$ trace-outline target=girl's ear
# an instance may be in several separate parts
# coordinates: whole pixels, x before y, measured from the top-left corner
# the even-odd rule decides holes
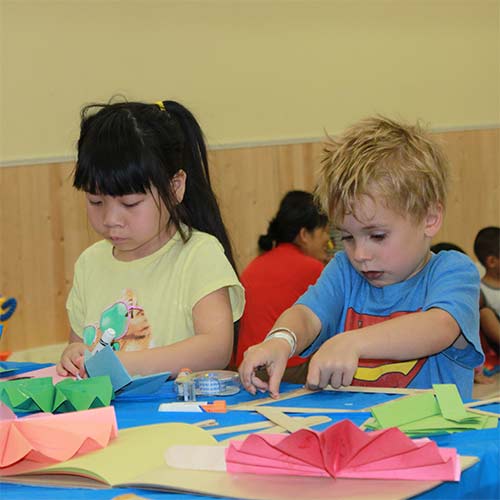
[[[187,174],[184,170],[180,169],[174,176],[171,181],[173,192],[176,198],[178,203],[182,203],[185,194]]]
[[[443,220],[444,213],[443,206],[439,203],[429,209],[427,214],[424,220],[424,232],[426,236],[432,239],[439,231],[441,227]]]

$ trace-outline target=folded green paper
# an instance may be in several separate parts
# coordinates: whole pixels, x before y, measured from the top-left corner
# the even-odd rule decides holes
[[[400,398],[372,408],[371,411],[373,418],[366,422],[365,426],[370,429],[377,430],[392,427],[397,427],[411,437],[416,437],[490,428],[496,428],[498,421],[496,417],[479,414],[467,411],[454,384],[433,384],[434,393],[428,392]]]
[[[82,410],[99,407],[108,406],[113,398],[114,394],[109,377],[104,376],[80,380],[66,379],[54,385],[51,377],[20,379],[0,382],[0,399],[13,410],[17,412],[41,412],[59,413]]]

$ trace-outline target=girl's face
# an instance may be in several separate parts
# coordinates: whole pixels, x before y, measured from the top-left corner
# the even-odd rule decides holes
[[[116,259],[124,261],[132,261],[150,255],[160,248],[171,238],[176,228],[169,225],[170,216],[156,189],[152,188],[147,194],[139,193],[115,197],[107,195],[97,195],[86,193],[88,218],[94,230],[114,246],[113,252]]]
[[[417,223],[408,216],[404,217],[366,196],[362,196],[355,205],[357,219],[352,214],[345,216],[339,228],[341,232],[345,251],[353,267],[373,286],[382,287],[407,280],[419,272],[425,265],[430,257],[430,244],[432,238],[440,228],[442,219],[442,212],[441,208],[429,212],[422,222]]]

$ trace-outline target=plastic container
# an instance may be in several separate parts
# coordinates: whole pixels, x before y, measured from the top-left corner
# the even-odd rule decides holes
[[[186,394],[186,390],[190,391],[190,394],[194,391],[194,397],[201,396],[227,396],[235,394],[239,392],[241,388],[239,376],[237,372],[222,370],[211,370],[191,373],[183,369],[176,378],[175,383],[178,399],[186,401],[192,401],[196,399],[188,399],[192,396]]]

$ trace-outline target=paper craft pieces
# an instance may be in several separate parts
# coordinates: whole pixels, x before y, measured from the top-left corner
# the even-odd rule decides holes
[[[5,405],[0,402],[0,476],[24,473],[106,447],[118,434],[114,407],[107,407],[72,413],[56,415],[50,414],[38,414],[19,418]]]
[[[90,379],[76,380],[68,378],[54,385],[50,376],[42,378],[30,378],[0,382],[0,400],[16,412],[68,412],[108,406],[114,394],[109,377],[98,377]]]
[[[215,400],[211,403],[208,403],[201,405],[202,410],[209,413],[225,413],[227,412],[227,408],[226,401],[224,400]]]
[[[189,445],[196,444],[216,444],[216,440],[204,430],[192,425],[181,423],[161,423],[124,429],[120,431],[118,437],[112,440],[107,447],[88,453],[75,456],[64,462],[47,465],[40,462],[37,467],[25,471],[11,469],[7,471],[1,481],[14,481],[24,483],[46,484],[51,485],[57,484],[63,478],[63,485],[99,487],[118,486],[122,483],[132,481],[135,476],[162,466],[164,462],[164,450],[170,446],[182,443]],[[101,419],[93,419],[89,422],[96,430],[101,424]],[[72,415],[78,416],[90,412],[80,412]],[[70,416],[65,414],[56,417]]]
[[[211,403],[207,401],[197,401],[189,402],[179,401],[159,404],[158,411],[163,412],[189,412],[200,413],[204,412],[211,413],[226,413],[227,409],[225,400],[216,400]]]
[[[406,434],[413,437],[452,433],[467,430],[491,428],[497,428],[498,418],[488,415],[482,415],[468,410],[464,405],[454,384],[437,384],[433,386],[435,395],[429,392],[401,398],[374,407],[370,410],[374,418],[365,423],[365,427],[371,429],[382,429],[392,427],[397,427]]]
[[[334,498],[346,500],[372,499],[397,500],[412,497],[438,485],[440,481],[369,480],[339,479],[297,476],[260,476],[256,482],[256,476],[249,474],[231,474],[224,471],[184,470],[167,466],[164,462],[165,450],[180,446],[196,448],[210,446],[217,450],[221,447],[207,432],[192,425],[177,423],[162,423],[120,430],[119,435],[105,448],[27,473],[2,477],[2,482],[14,482],[26,484],[98,487],[143,488],[168,492],[194,493],[213,496],[257,500],[288,500],[292,498],[314,498],[318,500],[330,500]],[[463,466],[468,467],[476,462],[478,458],[470,458]]]
[[[198,402],[196,401],[190,402],[178,401],[174,401],[176,402],[161,403],[158,408],[158,412],[172,412],[195,413],[204,413],[200,405],[207,404],[209,401],[202,401]]]
[[[23,374],[17,375],[12,375],[3,380],[10,380],[19,378],[38,378],[51,377],[53,384],[57,383],[68,378],[74,379],[77,377],[69,376],[62,376],[57,373],[55,365],[50,366],[22,373]]]
[[[455,449],[439,448],[432,440],[422,439],[413,441],[396,428],[367,433],[361,430],[348,420],[343,420],[320,433],[306,429],[301,429],[288,436],[276,435],[250,435],[243,441],[231,442],[226,452],[226,467],[228,472],[241,473],[292,475],[343,478],[401,479],[416,480],[441,480],[458,481],[460,477],[460,465]]]
[[[85,352],[85,368],[90,378],[106,375],[110,377],[113,388],[117,395],[125,394],[130,395],[143,395],[157,392],[170,375],[170,372],[165,372],[148,376],[131,377],[111,347],[108,345],[93,355],[88,351]]]
[[[9,376],[11,375],[14,370],[15,372],[15,368],[4,368],[0,366],[0,377]]]

